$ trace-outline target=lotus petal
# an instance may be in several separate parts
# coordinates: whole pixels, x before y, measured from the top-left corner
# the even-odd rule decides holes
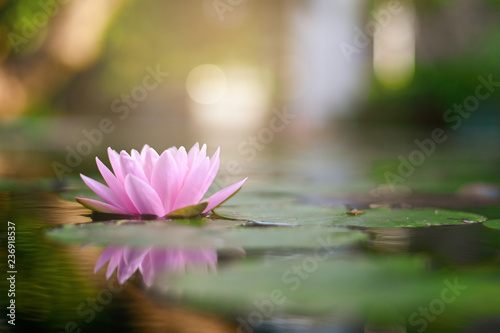
[[[217,207],[227,200],[239,190],[246,181],[249,178],[246,178],[241,181],[237,183],[231,185],[219,191],[204,201],[208,201],[208,204],[203,213],[207,212]]]
[[[97,200],[85,198],[81,198],[77,197],[76,200],[85,207],[91,209],[91,210],[104,213],[115,214],[129,215],[129,212],[117,207]]]
[[[159,216],[165,216],[165,211],[163,205],[156,191],[147,183],[134,175],[130,174],[126,176],[125,183],[125,189],[128,195],[134,204],[141,214],[153,214]]]
[[[122,151],[118,154],[115,150],[108,148],[108,155],[111,165],[110,169],[96,157],[97,166],[107,186],[82,174],[81,176],[87,186],[101,198],[104,202],[83,198],[76,198],[82,205],[95,211],[106,213],[134,215],[138,214],[162,216],[195,216],[215,208],[240,189],[246,179],[222,190],[200,203],[215,178],[220,165],[220,147],[211,157],[207,156],[207,146],[196,143],[188,151],[183,147],[170,147],[160,155],[148,145],[144,145],[140,152],[134,149],[129,153]]]

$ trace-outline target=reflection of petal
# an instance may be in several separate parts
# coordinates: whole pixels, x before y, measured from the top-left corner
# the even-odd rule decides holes
[[[106,274],[106,278],[109,279],[115,270],[118,266],[121,260],[121,257],[123,252],[123,248],[119,248],[120,251],[115,254],[116,255],[112,256],[108,264],[108,266]]]
[[[198,263],[208,263],[206,262],[212,263],[216,263],[217,261],[217,253],[214,251],[198,251],[192,250],[194,251],[188,252],[189,259],[188,260],[189,262]]]
[[[122,284],[131,277],[134,273],[139,267],[142,261],[150,249],[148,248],[139,249],[127,247],[124,247],[124,249],[122,257],[118,267],[118,280],[120,284]]]
[[[155,275],[154,265],[152,263],[151,253],[149,253],[149,254],[145,256],[139,267],[140,270],[144,280],[144,282],[148,287],[151,286]]]
[[[154,261],[156,265],[158,271],[175,270],[182,270],[185,264],[181,249],[172,249],[168,251],[156,251],[154,254]]]
[[[187,255],[189,255],[189,259],[187,261],[196,265],[207,264],[206,267],[210,270],[208,271],[214,272],[216,271],[217,259],[217,252],[215,251],[192,251]]]
[[[108,247],[103,251],[98,259],[94,271],[95,274],[98,271],[103,267],[105,263],[109,261],[107,270],[106,274],[106,278],[109,279],[120,261],[122,256],[123,251],[123,247]]]
[[[104,249],[97,261],[95,266],[94,273],[95,273],[101,269],[104,265],[107,262],[115,255],[120,255],[122,251],[122,249],[113,247],[109,247],[105,249]]]
[[[184,274],[187,268],[199,266],[214,272],[217,261],[217,252],[213,249],[208,249],[150,248],[115,247],[111,246],[103,250],[97,261],[95,268],[95,273],[100,269],[108,262],[108,266],[105,278],[109,279],[116,268],[119,283],[122,284],[127,280],[138,270],[141,272],[144,282],[148,287],[152,285],[156,275],[165,272],[174,272]]]
[[[131,266],[138,266],[143,259],[149,252],[152,249],[148,248],[138,248],[124,247],[123,256],[124,261],[126,265]]]

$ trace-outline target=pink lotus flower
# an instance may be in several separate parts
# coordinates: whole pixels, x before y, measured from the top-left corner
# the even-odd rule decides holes
[[[185,273],[187,268],[200,266],[208,269],[213,272],[215,271],[217,262],[217,252],[213,249],[188,249],[140,248],[134,248],[126,246],[109,246],[101,254],[96,263],[94,271],[96,273],[109,261],[105,278],[109,280],[116,268],[118,281],[121,285],[125,282],[138,270],[141,272],[144,282],[147,286],[151,286],[154,280],[155,275],[168,271],[174,271],[180,273]]]
[[[104,202],[87,198],[75,198],[80,204],[94,211],[105,213],[132,215],[142,214],[173,217],[184,217],[195,216],[209,211],[221,204],[239,190],[247,178],[223,189],[204,200],[200,201],[215,178],[219,167],[219,148],[210,159],[206,154],[206,144],[200,150],[197,142],[187,153],[184,147],[177,148],[173,147],[166,150],[160,155],[151,147],[145,145],[141,152],[132,149],[131,155],[122,150],[120,154],[108,147],[108,154],[114,174],[96,157],[97,166],[108,186],[82,175],[83,180]]]

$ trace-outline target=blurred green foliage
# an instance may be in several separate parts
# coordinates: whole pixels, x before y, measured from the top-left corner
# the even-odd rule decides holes
[[[54,18],[59,13],[61,8],[69,2],[68,0],[5,0],[0,2],[0,39],[2,42],[0,45],[0,59],[9,58],[13,59],[27,57],[36,51],[41,47],[49,32],[51,22]]]
[[[400,159],[396,158],[384,159],[377,159],[373,162],[373,166],[370,175],[372,179],[380,184],[403,186],[410,188],[413,191],[422,193],[453,194],[466,184],[475,183],[500,184],[500,175],[498,172],[498,166],[500,163],[499,159],[473,157],[447,156],[441,154],[441,156],[433,156],[427,160],[421,165],[414,168],[414,172],[408,177],[402,177],[403,181],[394,180],[394,175],[400,175],[400,170],[403,164]],[[404,159],[408,160],[408,156],[403,156]]]
[[[450,56],[437,58],[432,60],[423,60],[418,58],[419,48],[423,47],[417,43],[417,53],[414,78],[408,85],[399,89],[386,88],[374,75],[371,84],[370,96],[367,104],[363,106],[359,117],[361,121],[393,123],[406,123],[435,126],[448,125],[442,115],[455,104],[461,104],[467,96],[474,95],[476,87],[481,83],[477,80],[479,76],[487,77],[491,74],[495,83],[500,81],[500,37],[500,20],[493,24],[483,28],[476,38],[469,42],[468,47]],[[479,108],[475,113],[482,114],[467,122],[489,126],[493,125],[500,126],[500,117],[495,110],[500,103],[500,89],[498,89],[486,100],[481,102]],[[446,11],[451,6],[456,5],[457,1],[442,0],[444,1],[428,1],[416,3],[417,7],[417,13],[423,17],[437,15],[441,11]],[[487,1],[489,6],[500,15],[500,4],[496,1]],[[448,42],[444,37],[441,43],[446,46]],[[419,22],[417,17],[417,28],[426,22]],[[473,28],[474,23],[466,22]]]

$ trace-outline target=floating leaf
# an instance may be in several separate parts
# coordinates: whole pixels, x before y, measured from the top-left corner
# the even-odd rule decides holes
[[[380,208],[374,209],[366,210],[364,215],[350,216],[335,221],[335,225],[348,226],[371,227],[421,227],[445,225],[459,225],[463,224],[481,222],[487,219],[480,215],[464,212],[439,209],[395,209]]]
[[[220,207],[214,210],[217,215],[227,218],[242,220],[248,220],[283,223],[290,223],[304,225],[333,225],[333,222],[340,217],[345,216],[345,209],[340,207],[327,207],[308,205],[282,205],[278,204],[274,205],[259,206],[253,205],[238,206],[230,205]]]
[[[363,233],[355,232],[357,230],[352,230],[340,228],[310,227],[311,228],[301,227],[294,228],[276,227],[254,228],[236,228],[226,231],[212,234],[220,243],[218,247],[222,248],[227,247],[242,247],[245,249],[268,249],[272,248],[277,249],[304,248],[302,249],[334,248],[353,244],[365,240],[367,236]]]
[[[88,223],[76,225],[66,225],[48,232],[49,237],[63,242],[82,243],[92,243],[104,245],[117,244],[139,246],[150,246],[196,248],[215,248],[222,249],[240,247],[247,249],[290,248],[310,248],[314,249],[320,246],[337,247],[355,243],[365,239],[366,235],[360,231],[340,228],[322,227],[313,227],[309,228],[301,227],[290,228],[286,227],[268,227],[264,228],[248,227],[234,227],[234,221],[222,220],[210,220],[201,227],[188,226],[184,219],[182,225],[171,221],[157,222],[143,222],[139,225],[137,220],[130,220],[128,225],[126,220],[121,220],[119,226],[115,223]]]
[[[495,219],[493,220],[489,220],[483,223],[483,225],[489,228],[495,229],[499,229],[500,231],[500,219]]]
[[[344,208],[330,207],[324,207],[305,205],[269,205],[267,206],[229,206],[221,207],[215,210],[218,215],[228,218],[262,221],[270,222],[293,223],[304,225],[323,225],[346,226],[369,227],[421,227],[443,225],[456,225],[479,222],[486,220],[483,216],[472,213],[437,209],[395,209],[381,208],[365,210],[363,214],[352,216],[347,213]]]
[[[419,308],[431,305],[445,293],[445,297],[452,296],[453,304],[447,297],[443,302],[450,318],[461,318],[465,313],[479,315],[493,313],[500,305],[500,291],[495,273],[475,273],[457,272],[451,273],[430,272],[425,269],[425,261],[420,258],[401,257],[348,258],[340,259],[323,255],[310,254],[288,260],[281,258],[273,262],[237,262],[231,266],[220,268],[216,276],[187,275],[176,281],[175,285],[183,290],[183,299],[186,303],[202,308],[233,314],[252,313],[264,309],[274,315],[284,313],[304,315],[325,315],[335,313],[337,317],[354,313],[364,315],[381,301],[397,309],[406,319],[414,313],[418,314]],[[477,306],[483,296],[486,299],[495,299],[495,304]]]
[[[415,305],[429,297],[431,286],[419,284],[424,266],[423,261],[397,258],[376,260],[360,259],[346,259],[334,260],[327,254],[318,255],[313,254],[297,259],[276,261],[271,264],[259,262],[240,262],[226,268],[221,268],[216,276],[186,276],[175,283],[183,289],[185,299],[188,303],[212,309],[223,298],[226,307],[223,311],[232,312],[236,306],[240,311],[251,311],[256,303],[261,303],[265,299],[271,299],[273,293],[282,295],[283,304],[274,304],[278,311],[299,314],[322,314],[343,308],[348,309],[365,307],[371,302],[381,299],[400,305]]]

